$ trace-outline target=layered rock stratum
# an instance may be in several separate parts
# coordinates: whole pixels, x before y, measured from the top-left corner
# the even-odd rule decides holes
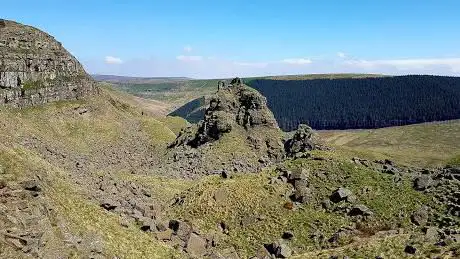
[[[94,82],[84,69],[77,59],[70,54],[61,44],[48,34],[38,29],[15,22],[7,20],[0,19],[0,105],[7,105],[15,107],[22,107],[41,104],[53,101],[63,100],[78,99],[87,95],[94,94],[97,90]]]

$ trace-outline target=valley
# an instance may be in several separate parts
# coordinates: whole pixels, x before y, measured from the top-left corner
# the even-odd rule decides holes
[[[37,43],[46,37],[51,47],[60,45],[38,29],[2,20],[0,30],[8,30],[13,36],[4,39],[8,46],[0,46],[9,56],[1,56],[0,72],[16,83],[1,86],[7,100],[0,108],[0,258],[205,258],[220,259],[258,258],[458,258],[460,254],[460,170],[459,166],[460,122],[455,120],[377,129],[315,130],[301,123],[290,133],[283,132],[267,98],[250,84],[260,79],[234,78],[218,84],[218,80],[190,80],[186,78],[126,78],[114,76],[99,76],[104,82],[93,82],[73,56],[59,47],[56,61],[50,50]],[[388,80],[381,75],[340,74],[291,76],[284,79],[321,80]],[[191,123],[180,117],[167,115],[175,108],[204,95],[208,96],[189,110],[202,109],[199,123]],[[21,78],[38,82],[33,92],[26,92]],[[66,74],[61,81],[48,81],[57,74]],[[12,53],[24,58],[12,58]]]

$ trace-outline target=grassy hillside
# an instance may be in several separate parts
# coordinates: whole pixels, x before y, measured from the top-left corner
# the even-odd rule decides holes
[[[213,241],[215,251],[236,251],[241,258],[248,258],[260,251],[263,245],[279,240],[285,231],[290,231],[293,237],[288,243],[297,258],[328,258],[334,255],[346,255],[352,258],[396,257],[401,258],[408,257],[404,250],[409,243],[417,247],[416,256],[448,256],[460,249],[456,243],[439,248],[415,238],[423,235],[422,228],[411,223],[410,216],[423,205],[432,205],[441,216],[448,213],[445,208],[433,204],[435,192],[420,192],[413,189],[411,176],[405,174],[397,185],[393,175],[381,173],[378,168],[359,165],[352,161],[352,157],[387,158],[412,165],[458,163],[459,122],[419,125],[368,131],[319,132],[336,149],[332,151],[314,151],[311,158],[288,160],[277,166],[293,172],[304,172],[308,178],[308,185],[312,192],[308,203],[292,203],[290,196],[294,187],[280,176],[282,170],[270,167],[257,174],[233,173],[227,179],[216,175],[184,179],[163,170],[165,148],[185,124],[183,118],[158,116],[136,98],[103,85],[101,95],[78,101],[58,102],[22,110],[0,109],[0,129],[2,136],[0,147],[0,181],[7,184],[0,192],[22,193],[21,185],[24,181],[33,179],[39,183],[38,196],[26,195],[0,196],[0,203],[15,209],[13,217],[26,218],[29,209],[16,205],[25,203],[30,208],[48,208],[34,210],[40,219],[38,231],[43,231],[47,241],[38,253],[45,258],[69,257],[74,258],[100,257],[139,258],[183,258],[189,255],[174,249],[180,244],[178,240],[162,241],[156,239],[156,231],[142,231],[143,222],[135,220],[137,208],[154,213],[155,223],[167,222],[172,219],[189,222],[200,235]],[[207,148],[222,157],[236,153],[240,156],[245,156],[245,145],[233,132]],[[356,196],[353,201],[333,204],[328,209],[323,204],[338,187],[346,187]],[[346,214],[345,209],[355,205],[366,205],[374,215],[365,220]],[[0,239],[0,257],[15,258],[24,256],[21,251]],[[101,201],[108,201],[130,210],[106,210],[101,205]],[[26,233],[37,230],[32,225],[18,223],[15,227]],[[335,241],[328,241],[342,231],[346,234]],[[13,224],[0,214],[0,223]],[[208,163],[215,163],[220,160],[210,157]]]
[[[364,154],[378,154],[390,157],[402,163],[412,164],[420,166],[441,166],[448,163],[456,164],[460,153],[460,119],[451,121],[428,123],[397,127],[393,127],[371,130],[320,131],[319,133],[329,144],[346,149],[358,151]]]
[[[46,258],[69,257],[78,258],[91,256],[90,246],[86,247],[85,242],[101,242],[100,252],[104,257],[139,258],[168,258],[181,257],[178,252],[139,230],[133,223],[124,228],[120,223],[123,219],[116,214],[108,212],[100,208],[98,201],[92,198],[95,190],[89,187],[99,176],[133,166],[141,170],[146,167],[139,164],[157,150],[164,149],[165,145],[175,139],[175,133],[184,121],[177,118],[157,118],[147,115],[149,110],[139,107],[135,99],[107,88],[103,86],[101,95],[78,101],[58,102],[42,106],[19,110],[0,108],[0,129],[2,136],[0,147],[0,182],[5,183],[16,192],[22,181],[38,179],[40,186],[39,200],[13,196],[13,202],[18,203],[27,201],[29,205],[46,206],[53,214],[43,214],[35,212],[37,218],[44,222],[37,231],[45,231],[45,235],[49,240],[39,252]],[[0,258],[23,258],[22,253],[17,251],[6,243],[0,242]],[[69,238],[83,241],[81,246],[76,243],[74,248]],[[34,231],[34,227],[25,225],[23,232]],[[27,212],[20,208],[15,217]],[[5,203],[10,210],[10,203]]]
[[[117,89],[145,99],[151,99],[165,103],[168,105],[168,110],[171,111],[177,108],[191,100],[215,92],[217,89],[217,80],[176,80],[172,81],[165,81],[144,83],[144,82],[139,83],[127,82],[115,83],[114,86]]]

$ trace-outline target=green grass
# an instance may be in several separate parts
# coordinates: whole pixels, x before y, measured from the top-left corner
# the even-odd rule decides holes
[[[460,120],[429,123],[369,130],[322,131],[319,134],[331,145],[340,147],[346,150],[389,157],[400,163],[419,166],[442,166],[448,161],[458,155],[458,147],[460,147]]]
[[[167,116],[163,118],[158,119],[165,124],[164,125],[168,128],[176,135],[181,131],[181,129],[185,128],[188,124],[186,120],[180,117],[174,116]]]
[[[447,165],[454,167],[460,167],[460,154],[455,156],[454,156],[450,159],[448,160]]]
[[[145,131],[149,136],[151,143],[155,145],[156,146],[161,146],[165,147],[165,146],[175,140],[176,136],[174,132],[170,129],[166,127],[163,123],[155,119],[151,118],[146,118],[141,121],[143,131]]]
[[[268,243],[278,240],[284,231],[291,230],[296,238],[289,244],[299,253],[313,251],[319,248],[310,237],[318,228],[328,238],[341,227],[346,227],[350,225],[350,218],[343,214],[327,212],[321,209],[321,203],[323,199],[327,199],[336,188],[344,186],[350,189],[357,197],[357,203],[364,204],[372,210],[375,216],[364,224],[362,230],[369,232],[402,227],[410,228],[409,215],[421,205],[430,203],[429,197],[413,190],[410,181],[406,178],[400,186],[394,184],[391,176],[379,173],[363,167],[356,167],[349,159],[337,154],[327,153],[334,161],[315,161],[302,159],[286,163],[291,170],[298,170],[305,168],[311,171],[310,178],[311,185],[314,189],[314,200],[301,208],[293,211],[285,209],[283,205],[289,200],[285,195],[289,188],[289,184],[280,184],[270,185],[268,179],[273,173],[269,171],[257,175],[239,174],[232,179],[225,180],[215,176],[210,176],[178,195],[184,199],[184,203],[173,207],[169,212],[172,217],[186,219],[196,224],[199,229],[209,233],[217,231],[217,225],[222,221],[229,226],[230,234],[221,236],[223,246],[233,245],[245,257],[254,254],[261,244]],[[228,198],[222,202],[215,201],[213,197],[218,190],[227,192]],[[370,194],[362,193],[362,188],[366,186],[371,188]],[[244,227],[240,225],[241,220],[247,220],[252,223]],[[320,176],[319,172],[328,172],[326,177]],[[261,216],[263,220],[257,220],[254,215]],[[399,197],[396,203],[394,197]]]

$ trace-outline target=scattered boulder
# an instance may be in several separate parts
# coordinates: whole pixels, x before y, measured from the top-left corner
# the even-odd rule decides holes
[[[295,184],[298,181],[307,181],[309,175],[309,171],[307,169],[303,168],[299,171],[299,170],[293,172],[289,171],[286,171],[286,173],[285,177],[287,177],[290,181],[291,182]]]
[[[417,250],[413,245],[406,245],[405,249],[404,250],[406,253],[411,254],[415,254]]]
[[[206,250],[206,245],[207,243],[205,239],[194,233],[191,233],[186,243],[185,251],[190,254],[194,256],[201,257],[205,254]]]
[[[222,188],[217,189],[215,193],[214,194],[214,200],[218,203],[222,203],[226,201],[228,197],[228,192],[224,187],[220,187]]]
[[[266,247],[262,246],[257,250],[256,255],[251,259],[271,259],[272,257],[272,256],[269,251],[268,251]]]
[[[335,203],[337,203],[346,200],[351,196],[352,196],[352,192],[349,189],[341,187],[334,191],[330,197],[330,200]]]
[[[24,189],[30,191],[36,192],[40,192],[41,190],[41,188],[37,180],[27,180],[21,183],[21,184]]]
[[[307,187],[303,187],[301,188],[297,187],[291,197],[292,200],[296,202],[304,203],[304,204],[309,202],[310,201],[311,201],[313,194],[312,196],[312,191],[311,189]]]
[[[109,198],[105,198],[100,204],[101,207],[109,211],[111,211],[115,209],[120,206],[120,203],[117,201],[113,200]]]
[[[189,223],[182,221],[174,220],[170,220],[169,224],[169,228],[173,230],[174,234],[179,238],[184,241],[188,240],[189,237],[192,231],[192,227]]]
[[[289,231],[285,231],[282,235],[282,238],[288,240],[289,240],[293,239],[294,235],[293,232]]]
[[[297,153],[303,153],[315,149],[316,145],[314,142],[313,137],[313,132],[312,128],[307,125],[301,123],[291,139],[287,140],[285,143],[285,150],[288,156],[294,157]]]
[[[160,240],[166,241],[167,240],[171,240],[171,239],[173,232],[171,229],[166,229],[168,230],[160,231],[155,233],[157,239]]]
[[[440,238],[439,229],[435,227],[429,227],[425,229],[425,240],[429,242],[433,243],[437,242]]]
[[[383,167],[382,172],[384,173],[393,175],[398,174],[400,173],[398,169],[399,168],[394,167],[392,163],[391,164],[387,164],[383,165]]]
[[[414,182],[414,186],[415,190],[422,191],[426,190],[427,189],[431,186],[433,181],[430,175],[424,174],[415,179]]]
[[[415,225],[422,226],[426,225],[429,215],[428,207],[424,206],[420,208],[411,215],[411,220]]]
[[[156,228],[156,223],[151,219],[147,218],[140,221],[139,222],[141,226],[140,227],[141,230],[145,232],[150,232],[155,230]]]
[[[341,228],[332,235],[327,241],[333,245],[335,246],[342,245],[348,243],[351,238],[354,234],[354,231],[346,228]]]
[[[281,243],[277,248],[275,256],[279,258],[287,258],[291,256],[292,254],[292,250],[287,244]]]
[[[280,242],[276,242],[266,245],[265,246],[266,250],[272,255],[273,255],[277,258],[287,258],[291,256],[293,252],[292,251],[292,250],[287,244],[282,241],[278,241]]]
[[[370,216],[374,213],[366,206],[361,204],[360,205],[356,205],[352,207],[349,213],[350,216]]]

